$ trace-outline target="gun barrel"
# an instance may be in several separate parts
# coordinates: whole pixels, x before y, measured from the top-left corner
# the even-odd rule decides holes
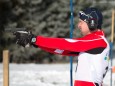
[[[5,28],[5,32],[11,32],[22,31],[26,31],[26,28]]]

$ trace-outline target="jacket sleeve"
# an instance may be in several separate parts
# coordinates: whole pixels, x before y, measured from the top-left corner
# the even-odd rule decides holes
[[[94,48],[103,47],[104,49],[107,45],[103,39],[101,38],[95,39],[91,40],[93,39],[88,39],[87,37],[78,39],[74,39],[60,38],[54,38],[46,37],[38,36],[37,35],[36,40],[35,46],[36,45],[40,48],[51,53],[65,55],[72,56],[76,56],[80,53],[78,52],[84,52],[90,50]]]

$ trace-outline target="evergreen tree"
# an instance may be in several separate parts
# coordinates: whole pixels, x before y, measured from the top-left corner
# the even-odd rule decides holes
[[[17,27],[24,27],[31,30],[35,35],[40,35],[52,37],[60,37],[69,38],[70,24],[70,4],[69,0],[1,0],[0,3],[0,35],[1,33],[0,40],[0,61],[2,61],[2,50],[5,49],[9,49],[10,51],[10,61],[13,62],[23,63],[28,62],[42,63],[43,62],[54,62],[64,60],[69,61],[68,57],[63,56],[53,55],[49,53],[43,51],[37,48],[37,49],[32,47],[28,48],[24,48],[19,46],[15,44],[15,41],[12,35],[13,34],[8,33],[4,31],[6,27],[10,27],[10,28],[14,29]],[[78,11],[87,7],[92,7],[94,6],[98,8],[103,12],[104,18],[103,27],[108,39],[109,40],[110,40],[111,18],[111,10],[114,6],[113,2],[112,1],[104,0],[73,0],[74,10],[74,28],[77,28],[76,27],[78,20]],[[75,31],[73,33],[74,37],[80,37],[80,34],[78,29],[73,30]],[[115,50],[115,45],[114,48]]]

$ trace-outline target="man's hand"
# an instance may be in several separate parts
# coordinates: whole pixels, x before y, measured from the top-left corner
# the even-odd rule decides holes
[[[32,42],[32,38],[36,38],[35,37],[31,32],[25,31],[17,31],[13,34],[15,35],[16,43],[16,44],[20,45],[24,47],[26,47],[32,44],[31,40]]]

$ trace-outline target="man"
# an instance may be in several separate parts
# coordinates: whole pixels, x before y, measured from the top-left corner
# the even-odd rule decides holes
[[[78,56],[78,64],[74,86],[101,86],[102,84],[103,79],[108,69],[108,63],[109,49],[109,45],[106,39],[102,30],[101,29],[102,23],[103,17],[102,19],[102,14],[98,9],[94,8],[87,8],[87,9],[80,11],[79,12],[79,17],[78,28],[80,29],[81,33],[84,36],[81,38],[70,39],[66,38],[54,38],[39,36],[35,36],[32,34],[26,35],[28,36],[21,36],[20,34],[18,38],[17,36],[17,44],[18,44],[25,47],[28,44],[30,44],[40,48],[51,53],[64,55],[73,56]]]

